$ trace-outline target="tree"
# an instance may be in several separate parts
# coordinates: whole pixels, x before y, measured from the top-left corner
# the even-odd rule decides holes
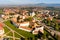
[[[58,23],[55,23],[55,29],[58,30],[59,30],[59,28]]]
[[[17,17],[17,22],[19,22],[20,18],[20,16]]]
[[[24,21],[32,21],[33,18],[31,17],[24,19]]]
[[[48,24],[50,27],[51,23],[51,22],[52,21],[48,20]]]

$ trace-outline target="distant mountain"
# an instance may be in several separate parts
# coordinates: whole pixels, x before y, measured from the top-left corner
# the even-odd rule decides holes
[[[59,7],[60,5],[60,4],[50,4],[40,3],[38,4],[34,4],[37,6],[42,6],[53,7]]]
[[[36,4],[29,4],[25,6],[38,6],[49,7],[60,7],[60,4],[47,4],[43,3],[40,3]]]
[[[25,7],[23,6],[32,7],[38,6],[49,7],[60,7],[60,4],[49,4],[43,3],[40,3],[36,4],[24,4],[20,5],[22,4],[18,5],[20,4],[16,5],[0,5],[0,7],[13,7],[21,6]]]

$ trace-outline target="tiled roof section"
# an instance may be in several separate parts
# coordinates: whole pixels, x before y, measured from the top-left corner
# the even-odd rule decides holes
[[[29,26],[29,22],[22,22],[24,23],[20,23],[20,26]]]
[[[10,19],[14,22],[17,22],[17,19],[15,18]]]
[[[56,20],[56,22],[60,23],[60,20]]]
[[[31,30],[33,29],[26,27],[23,26],[19,27],[27,30]]]
[[[38,33],[38,31],[34,31],[34,33]]]
[[[0,24],[0,30],[4,29],[3,28],[3,24],[1,22]]]

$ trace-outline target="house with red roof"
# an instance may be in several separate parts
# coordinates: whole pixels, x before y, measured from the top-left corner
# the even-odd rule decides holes
[[[56,21],[59,25],[60,23],[60,19],[57,19]]]
[[[3,24],[1,22],[0,25],[0,36],[4,34]]]

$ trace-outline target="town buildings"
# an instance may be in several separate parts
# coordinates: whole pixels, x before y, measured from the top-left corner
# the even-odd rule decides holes
[[[20,29],[26,31],[31,32],[34,34],[38,34],[38,30],[39,31],[42,33],[44,33],[44,29],[43,31],[44,27],[42,26],[40,26],[37,22],[36,24],[37,20],[39,21],[42,17],[42,19],[45,18],[48,20],[52,20],[54,18],[51,16],[49,16],[49,12],[51,11],[47,10],[33,10],[32,13],[27,10],[23,10],[15,9],[4,9],[3,12],[4,10],[3,14],[4,13],[2,16],[2,18],[6,20],[9,19],[11,19],[9,20],[13,22],[12,23]],[[34,30],[32,29],[35,28]],[[34,18],[35,17],[37,18]],[[38,26],[38,27],[37,28],[37,26]],[[33,30],[34,31],[32,31],[32,30]]]

